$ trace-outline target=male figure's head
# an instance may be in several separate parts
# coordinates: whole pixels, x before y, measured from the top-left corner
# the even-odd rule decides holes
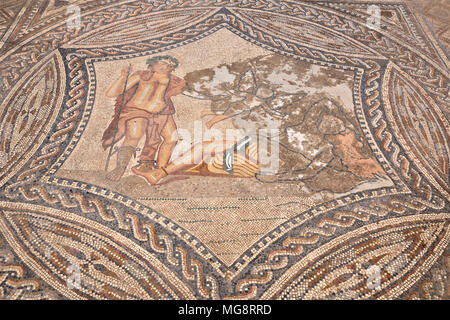
[[[149,59],[146,62],[150,70],[160,74],[167,74],[171,73],[174,69],[178,67],[179,63],[177,59],[169,55],[164,55],[166,56],[156,56]]]

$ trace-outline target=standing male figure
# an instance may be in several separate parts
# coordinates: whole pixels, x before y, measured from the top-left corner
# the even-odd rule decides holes
[[[113,119],[103,135],[102,145],[105,150],[124,138],[122,143],[117,152],[117,163],[115,169],[108,173],[107,178],[114,181],[119,181],[126,169],[131,158],[135,154],[137,146],[141,138],[146,135],[145,144],[140,155],[139,165],[134,168],[135,172],[145,172],[157,168],[164,168],[169,161],[173,150],[178,141],[177,128],[173,118],[175,111],[171,97],[182,92],[185,85],[185,80],[170,74],[178,65],[178,60],[171,56],[157,56],[147,60],[148,70],[140,71],[131,74],[128,79],[121,110],[122,96],[127,76],[131,70],[127,68],[123,69],[120,76],[105,93],[107,97],[116,97],[115,112]]]

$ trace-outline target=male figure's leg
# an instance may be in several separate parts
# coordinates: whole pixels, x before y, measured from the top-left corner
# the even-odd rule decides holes
[[[146,124],[147,120],[143,118],[136,118],[129,120],[126,124],[126,131],[124,140],[122,144],[117,153],[117,159],[116,168],[107,174],[107,178],[114,181],[119,181],[123,175],[126,169],[131,158],[134,154],[139,141],[142,137],[145,132]]]
[[[147,172],[137,172],[133,167],[132,171],[143,177],[151,184],[156,184],[163,178],[169,174],[173,174],[193,167],[202,161],[207,163],[211,161],[211,157],[215,157],[217,155],[222,155],[226,149],[234,145],[235,141],[218,141],[220,142],[206,141],[195,145],[189,150],[180,156],[180,158],[176,159],[168,164],[164,167],[160,167],[154,170]]]
[[[172,154],[173,150],[177,144],[178,140],[177,128],[174,120],[172,116],[168,116],[167,122],[165,124],[162,128],[161,134],[163,141],[159,149],[157,163],[158,168],[164,168],[168,163]]]
[[[145,172],[146,171],[152,170],[156,168],[156,155],[158,151],[159,146],[162,140],[160,134],[160,130],[158,130],[158,123],[154,121],[148,121],[147,126],[145,143],[140,155],[139,164],[136,168],[137,170]]]

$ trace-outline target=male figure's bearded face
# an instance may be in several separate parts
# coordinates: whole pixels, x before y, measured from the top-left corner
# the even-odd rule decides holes
[[[151,70],[157,73],[162,74],[167,74],[171,73],[174,69],[174,64],[171,60],[167,59],[168,60],[161,60],[157,61],[151,66]]]

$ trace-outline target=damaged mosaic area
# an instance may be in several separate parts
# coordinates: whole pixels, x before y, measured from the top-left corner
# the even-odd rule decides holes
[[[0,75],[0,299],[448,299],[450,190],[449,154],[449,67],[446,34],[434,8],[447,5],[431,1],[427,8],[410,2],[228,1],[104,1],[81,0],[68,3],[49,0],[31,4],[13,0],[0,5],[6,21],[0,20]]]

